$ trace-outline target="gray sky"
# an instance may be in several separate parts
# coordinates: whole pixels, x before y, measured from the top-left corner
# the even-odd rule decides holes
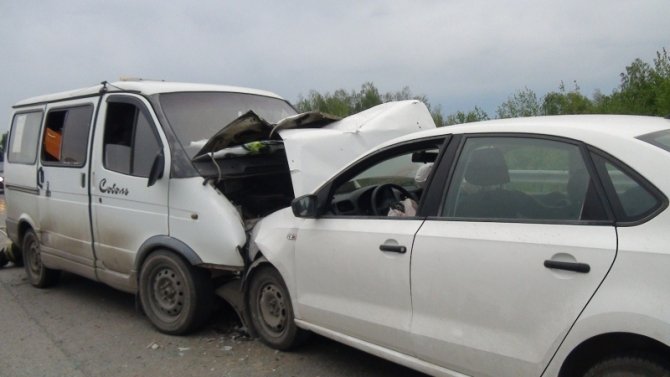
[[[414,94],[426,94],[434,106],[440,104],[445,115],[479,105],[493,117],[496,107],[517,90],[527,87],[542,95],[557,88],[562,79],[570,89],[574,79],[589,97],[596,88],[607,94],[619,84],[619,73],[637,57],[651,63],[657,50],[670,47],[670,0],[499,0],[329,1],[237,1],[43,0],[0,0],[0,131],[8,127],[11,105],[26,97],[93,85],[104,80],[114,81],[123,76],[247,86],[274,91],[293,102],[313,89],[324,92],[341,88],[357,90],[364,81],[373,81],[382,92],[399,90],[408,85]]]

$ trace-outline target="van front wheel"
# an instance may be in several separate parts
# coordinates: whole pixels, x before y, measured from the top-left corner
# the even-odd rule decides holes
[[[174,253],[164,250],[160,250],[150,254],[144,262],[140,271],[139,283],[140,297],[143,310],[153,324],[159,331],[169,334],[177,335],[186,333],[199,327],[207,320],[211,312],[212,294],[211,281],[207,271],[196,268]]]
[[[31,229],[26,231],[23,240],[23,260],[25,269],[28,279],[33,286],[40,288],[46,288],[52,286],[57,283],[59,277],[60,271],[48,268],[43,265],[41,255],[41,249],[39,241],[35,232]]]

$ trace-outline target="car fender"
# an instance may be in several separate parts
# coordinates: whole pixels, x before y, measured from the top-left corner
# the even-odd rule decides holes
[[[298,224],[301,220],[294,217],[291,208],[286,208],[273,213],[257,223],[253,230],[249,246],[249,259],[252,263],[247,271],[247,276],[251,276],[253,270],[264,263],[269,263],[277,269],[285,282],[293,303],[296,318],[301,318],[295,305],[297,296],[296,279],[294,267],[295,251],[295,244],[298,234]]]
[[[11,226],[12,221],[10,220],[6,221],[7,225],[7,233],[9,238],[18,245],[21,245],[22,239],[24,233],[23,229],[26,227],[32,228],[36,233],[41,241],[41,236],[38,227],[35,222],[29,214],[24,213],[19,216],[19,220],[15,222],[16,226]]]
[[[146,240],[140,247],[135,260],[134,271],[139,271],[140,268],[143,262],[149,254],[149,253],[158,248],[168,249],[180,255],[193,265],[202,264],[202,260],[194,250],[185,243],[175,238],[165,235],[156,235]]]

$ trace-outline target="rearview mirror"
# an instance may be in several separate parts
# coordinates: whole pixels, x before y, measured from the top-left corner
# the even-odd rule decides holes
[[[158,179],[162,178],[165,165],[165,159],[162,151],[157,154],[152,164],[149,174],[148,180],[147,187],[150,187],[154,185]]]
[[[412,153],[412,162],[420,163],[434,163],[438,156],[438,152],[420,151]]]
[[[296,217],[305,218],[316,218],[317,212],[317,197],[314,195],[304,195],[293,200],[291,204],[292,209],[293,213]]]

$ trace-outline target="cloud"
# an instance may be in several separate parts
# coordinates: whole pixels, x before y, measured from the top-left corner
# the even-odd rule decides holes
[[[283,2],[261,1],[236,2],[212,1],[102,1],[72,0],[67,2],[29,0],[0,2],[0,50],[4,53],[0,79],[0,116],[8,120],[11,105],[22,98],[90,85],[124,75],[182,81],[210,82],[256,87],[272,90],[291,100],[312,90],[357,89],[363,82],[372,81],[383,91],[397,90],[407,85],[416,93],[425,94],[447,113],[480,105],[490,112],[516,90],[527,86],[540,94],[556,89],[561,80],[569,83],[576,79],[586,95],[598,88],[607,93],[618,84],[618,74],[636,57],[650,62],[657,50],[670,45],[670,27],[665,18],[670,12],[668,0],[643,0],[633,3],[627,0],[508,1],[426,0],[408,1],[305,1]]]

